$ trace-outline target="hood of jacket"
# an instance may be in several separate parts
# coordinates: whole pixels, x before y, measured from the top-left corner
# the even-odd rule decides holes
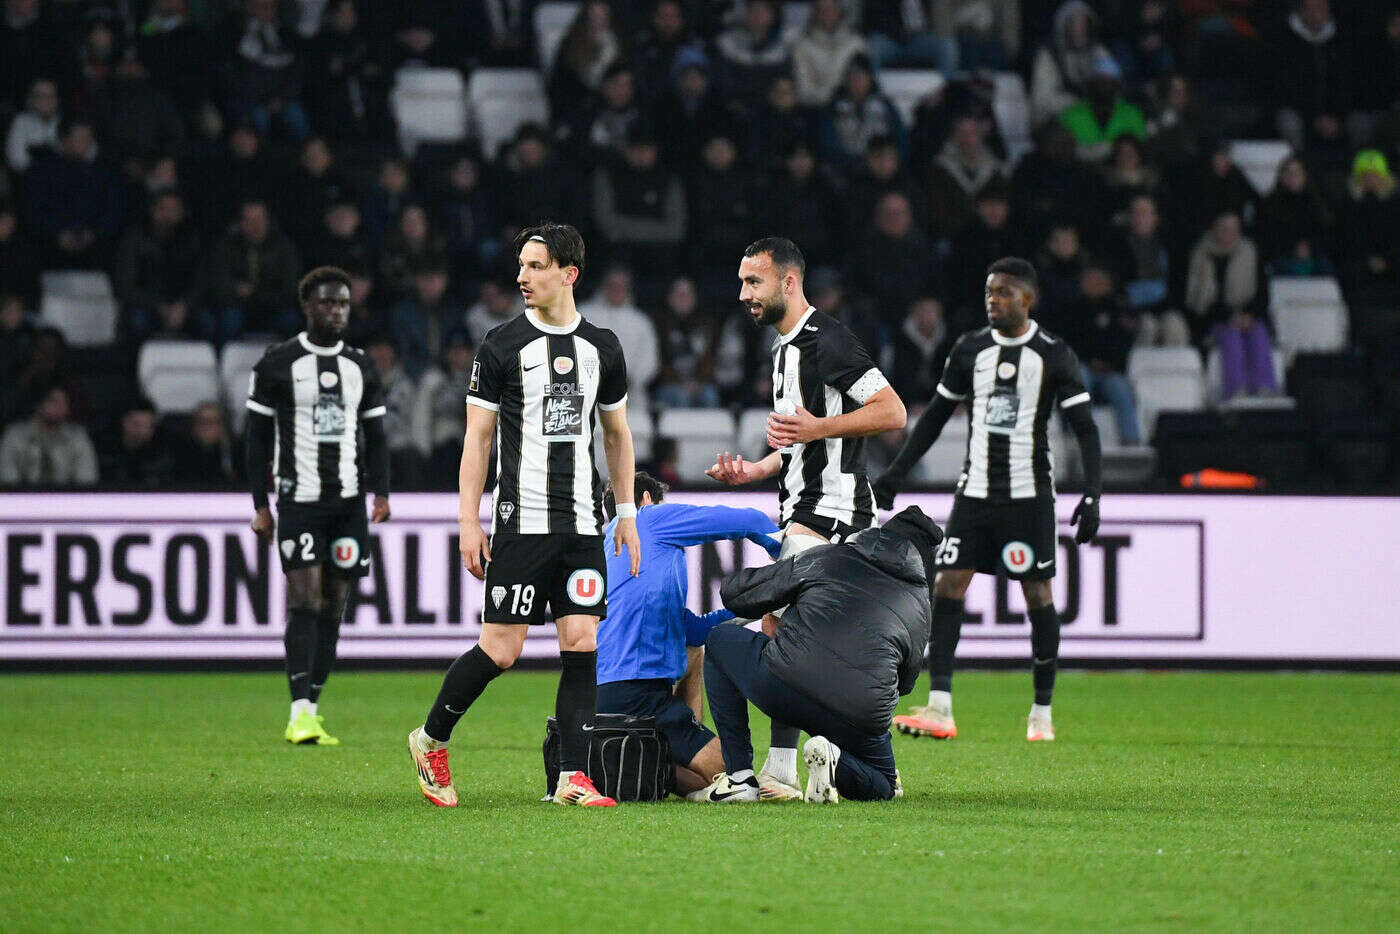
[[[894,577],[913,584],[927,585],[927,576],[918,551],[906,537],[882,528],[873,528],[862,531],[846,541],[864,560]]]

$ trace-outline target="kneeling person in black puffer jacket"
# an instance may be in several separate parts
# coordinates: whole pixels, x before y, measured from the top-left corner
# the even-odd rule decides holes
[[[774,638],[736,626],[716,626],[706,642],[705,682],[712,715],[720,737],[726,770],[704,793],[713,801],[758,800],[753,772],[747,701],[752,701],[764,714],[810,733],[803,752],[809,769],[807,801],[834,802],[841,796],[857,800],[885,800],[895,797],[898,781],[888,728],[899,697],[913,690],[931,628],[930,583],[934,576],[933,555],[942,537],[941,530],[916,507],[909,507],[880,528],[862,531],[843,543],[818,547],[774,564],[740,571],[725,580],[720,593],[725,606],[741,618],[759,618],[774,608],[789,605]]]

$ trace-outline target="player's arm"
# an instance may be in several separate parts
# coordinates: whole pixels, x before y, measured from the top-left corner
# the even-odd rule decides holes
[[[822,382],[835,388],[858,404],[859,408],[847,413],[816,417],[801,406],[791,415],[773,413],[768,422],[768,442],[775,448],[827,438],[858,438],[904,428],[907,416],[905,406],[866,350],[846,328],[827,328],[816,345],[814,364]]]
[[[779,529],[768,516],[757,509],[722,506],[701,506],[667,503],[665,508],[657,512],[649,527],[649,534],[668,544],[683,547],[729,539],[746,538],[754,541],[771,551],[780,546],[772,537]]]
[[[740,455],[732,455],[729,451],[717,454],[716,464],[706,470],[706,474],[717,481],[733,486],[763,481],[776,475],[781,468],[781,452],[775,451],[758,461],[747,461]]]
[[[725,607],[740,617],[748,619],[760,619],[769,612],[791,604],[810,576],[796,566],[800,560],[806,567],[812,563],[809,551],[768,565],[742,570],[731,575],[722,582],[721,599]]]
[[[637,576],[640,570],[641,546],[636,524],[635,511],[629,516],[622,516],[622,507],[634,503],[635,454],[629,426],[626,419],[625,397],[611,409],[599,405],[599,418],[603,431],[604,447],[610,478],[619,508],[617,524],[614,531],[614,554],[620,555],[624,546],[628,550],[631,576]]]
[[[1060,383],[1057,394],[1062,411],[1077,440],[1084,465],[1084,492],[1072,515],[1071,524],[1077,527],[1075,539],[1080,544],[1088,543],[1096,536],[1100,523],[1099,505],[1102,489],[1102,457],[1101,440],[1092,416],[1090,395],[1083,384],[1079,364],[1073,352],[1066,348],[1065,361],[1060,369]]]
[[[365,375],[365,386],[360,415],[361,424],[364,430],[366,472],[369,489],[374,495],[371,517],[371,522],[380,523],[389,520],[390,464],[389,448],[384,423],[387,407],[383,386],[375,366],[368,365],[363,368]]]
[[[467,409],[467,422],[462,456],[459,468],[459,547],[465,567],[476,577],[484,580],[486,564],[490,561],[489,540],[480,522],[480,505],[488,469],[498,413],[469,398]]]
[[[895,493],[910,469],[936,441],[942,430],[958,405],[967,399],[971,389],[971,371],[962,350],[963,342],[961,337],[949,353],[934,397],[917,422],[890,466],[872,485],[878,508],[891,509]]]
[[[245,424],[245,453],[246,473],[255,509],[255,515],[250,525],[253,531],[264,539],[271,539],[274,526],[268,499],[268,473],[272,453],[275,422],[275,410],[263,362],[261,360],[250,375],[249,395],[246,404],[248,413]]]
[[[736,618],[734,613],[727,609],[723,608],[712,611],[703,615],[697,615],[687,608],[683,608],[683,623],[687,647],[703,646],[711,630],[716,626]]]

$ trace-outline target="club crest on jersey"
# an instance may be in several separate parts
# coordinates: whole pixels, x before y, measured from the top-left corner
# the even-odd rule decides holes
[[[319,374],[319,382],[322,387],[326,389],[330,389],[336,386],[339,381],[339,377],[336,373],[329,371],[324,371]]]
[[[556,374],[563,376],[572,372],[574,365],[574,361],[568,357],[560,356],[553,359],[553,368]]]
[[[1016,364],[1006,361],[999,364],[997,368],[997,377],[1004,380],[1010,380],[1016,373],[1017,369]]]
[[[582,364],[582,368],[588,379],[592,380],[596,376],[598,368],[598,361],[595,359],[585,359]]]
[[[1014,573],[1022,573],[1029,569],[1034,562],[1035,553],[1029,544],[1019,541],[1012,541],[1005,545],[1002,551],[1002,560],[1007,569]]]
[[[497,508],[502,522],[509,522],[514,510],[514,504],[509,501],[502,501]]]
[[[593,606],[601,601],[605,592],[605,587],[601,573],[591,569],[578,569],[567,580],[566,591],[570,599],[575,603],[582,606]]]
[[[360,552],[360,547],[358,542],[355,538],[346,536],[335,539],[331,544],[331,552],[332,560],[337,567],[344,569],[352,568],[359,562]]]
[[[506,594],[507,588],[503,586],[494,586],[491,592],[491,596],[493,604],[496,608],[500,607]]]

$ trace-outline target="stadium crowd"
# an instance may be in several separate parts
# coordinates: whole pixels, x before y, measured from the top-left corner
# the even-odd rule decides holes
[[[545,69],[550,121],[525,124],[495,153],[472,141],[402,146],[390,93],[403,68],[540,67],[533,0],[4,0],[0,16],[0,485],[235,488],[241,463],[227,401],[211,398],[184,414],[162,414],[141,394],[134,360],[149,339],[228,342],[256,335],[289,336],[302,328],[294,284],[310,266],[343,266],[355,280],[350,342],[368,348],[385,381],[395,489],[454,489],[473,349],[488,330],[521,310],[509,245],[518,228],[547,217],[579,225],[589,244],[583,315],[618,334],[626,349],[633,409],[768,406],[770,370],[764,334],[737,313],[735,269],[744,243],[769,232],[796,238],[809,260],[808,295],[862,338],[913,410],[929,399],[952,339],[981,322],[982,270],[1006,253],[1033,259],[1044,287],[1037,318],[1077,349],[1096,402],[1109,406],[1122,444],[1156,443],[1164,479],[1186,466],[1226,466],[1243,436],[1276,480],[1364,489],[1397,483],[1400,356],[1389,350],[1400,331],[1400,5],[1277,0],[813,0],[585,0]],[[1216,413],[1143,425],[1127,361],[1135,346],[1193,347],[1219,356],[1219,398],[1239,410],[1273,447]],[[1275,276],[1335,276],[1347,301],[1352,344],[1337,353],[1274,359],[1268,283]],[[105,270],[121,307],[115,346],[75,347],[39,319],[42,270]],[[1292,148],[1264,195],[1236,164],[1232,139],[1281,138]],[[881,87],[882,73],[934,67],[948,79],[906,117]],[[1034,144],[1008,138],[996,109],[998,72],[1023,76]],[[899,447],[893,436],[874,446],[875,469]],[[661,443],[654,472],[675,480]]]

